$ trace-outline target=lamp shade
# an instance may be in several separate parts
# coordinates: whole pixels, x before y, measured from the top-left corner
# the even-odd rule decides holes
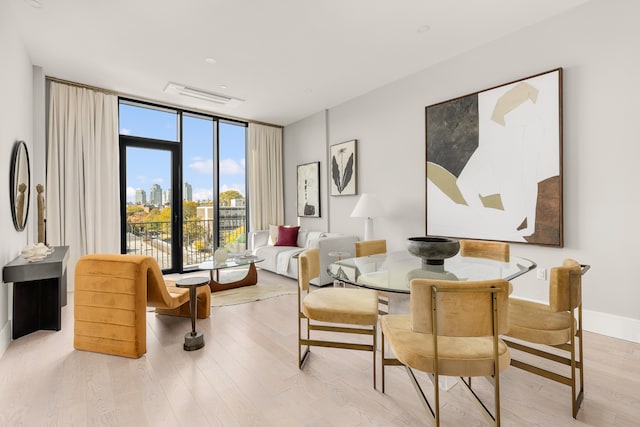
[[[384,210],[383,205],[380,200],[376,194],[367,193],[363,193],[360,197],[353,210],[350,216],[354,218],[372,218],[377,217],[384,216]]]

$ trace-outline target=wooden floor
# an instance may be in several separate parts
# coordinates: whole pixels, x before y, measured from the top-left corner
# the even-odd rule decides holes
[[[297,368],[296,327],[296,295],[289,295],[251,303],[213,309],[211,318],[197,321],[197,329],[204,331],[206,346],[191,353],[183,350],[184,334],[190,330],[190,319],[147,314],[147,354],[136,360],[73,350],[73,298],[70,294],[69,303],[63,310],[63,328],[60,332],[39,331],[12,342],[0,361],[0,426],[414,426],[430,424],[403,367],[387,367],[386,394],[372,388],[370,353],[346,350],[315,348],[303,371]],[[510,367],[501,376],[503,426],[640,426],[640,345],[593,334],[586,333],[586,393],[577,421],[570,416],[570,388]],[[484,425],[484,420],[458,384],[441,395],[443,426]],[[262,283],[287,283],[295,290],[296,282],[261,270],[259,276]],[[474,380],[482,396],[490,396],[490,389],[484,379]],[[432,396],[430,383],[422,377],[428,396]]]

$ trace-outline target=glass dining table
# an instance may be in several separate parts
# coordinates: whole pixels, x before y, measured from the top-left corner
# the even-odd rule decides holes
[[[412,255],[406,251],[400,251],[361,257],[341,259],[328,265],[327,272],[334,280],[357,286],[388,292],[410,294],[410,281],[415,278],[424,278],[461,281],[486,280],[501,278],[510,281],[536,268],[536,263],[526,258],[511,256],[508,262],[499,261],[483,258],[455,256],[444,260],[444,265],[423,265],[422,259]]]

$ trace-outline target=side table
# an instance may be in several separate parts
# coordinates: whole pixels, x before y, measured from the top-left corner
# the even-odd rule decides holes
[[[12,261],[3,268],[3,282],[8,283],[13,283],[13,305],[12,338],[16,339],[38,330],[61,330],[61,308],[67,304],[67,263],[69,255],[69,246],[57,246],[52,253],[42,260],[37,262],[31,262],[19,256]]]
[[[205,277],[191,277],[178,280],[176,283],[176,287],[189,289],[190,303],[190,313],[191,317],[192,331],[185,334],[185,342],[183,348],[187,351],[191,351],[200,349],[205,346],[203,332],[196,332],[197,302],[197,288],[201,286],[209,285],[209,279]]]

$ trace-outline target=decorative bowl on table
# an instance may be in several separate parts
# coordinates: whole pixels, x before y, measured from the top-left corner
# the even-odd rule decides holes
[[[428,265],[444,265],[444,259],[452,257],[458,253],[460,248],[460,244],[458,240],[444,237],[436,237],[426,236],[424,237],[411,237],[407,239],[407,250],[413,255],[422,259],[423,266]]]

